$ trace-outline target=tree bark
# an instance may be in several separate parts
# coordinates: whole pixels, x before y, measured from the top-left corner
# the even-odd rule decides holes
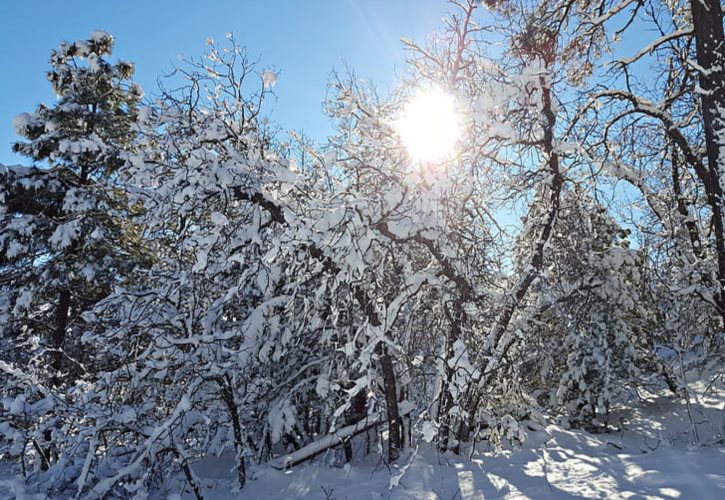
[[[456,371],[448,364],[454,357],[454,351],[453,347],[456,341],[461,338],[462,330],[462,324],[465,319],[465,315],[462,304],[469,297],[465,296],[455,303],[456,310],[452,310],[450,306],[445,306],[444,310],[446,317],[450,324],[450,328],[449,333],[446,339],[444,366],[444,378],[441,384],[438,407],[438,419],[440,424],[439,437],[439,449],[444,452],[448,450],[451,436],[455,427],[454,418],[448,414],[453,405],[453,402],[450,391],[451,385]],[[460,450],[460,443],[456,440],[450,449],[454,454],[459,454]]]
[[[375,351],[378,355],[383,376],[384,391],[390,429],[389,438],[389,460],[394,461],[398,457],[401,446],[400,415],[397,397],[397,386],[392,359],[385,352],[382,345],[378,345]],[[253,202],[269,211],[272,221],[285,226],[287,222],[282,209],[273,202],[265,198],[263,194],[247,192],[236,186],[233,191],[236,199]],[[361,286],[353,287],[353,292],[355,299],[362,308],[365,316],[370,324],[375,327],[381,327],[382,323],[375,310],[372,301],[365,291]],[[307,250],[310,255],[322,263],[324,270],[332,274],[338,274],[341,270],[337,264],[319,248],[313,245],[307,246],[303,245],[302,248]],[[449,272],[453,272],[453,268],[448,268]]]
[[[59,292],[58,304],[56,307],[56,317],[55,326],[51,338],[51,343],[53,350],[51,360],[51,364],[52,374],[50,380],[52,385],[56,387],[60,386],[63,379],[62,375],[64,351],[63,351],[70,308],[71,296],[70,290],[64,289]],[[40,454],[42,458],[41,470],[47,470],[52,462],[57,459],[57,451],[54,445],[51,428],[46,428],[43,433],[44,442]]]
[[[691,218],[686,201],[681,188],[679,169],[678,152],[673,149],[672,154],[671,165],[671,178],[676,202],[677,210],[685,224],[693,252],[697,258],[702,259],[704,255],[699,233],[695,221]]]
[[[353,425],[348,426],[326,435],[294,452],[280,457],[271,463],[272,467],[279,469],[286,469],[311,459],[319,455],[330,448],[337,446],[370,429],[380,424],[382,419],[382,414],[378,414],[369,416]]]
[[[402,443],[401,422],[397,397],[397,387],[393,363],[385,348],[381,346],[382,353],[380,358],[384,387],[384,394],[386,403],[389,435],[388,444],[388,458],[389,462],[394,462],[399,456]]]
[[[400,415],[397,397],[397,383],[393,363],[383,344],[379,343],[375,349],[375,353],[378,355],[383,379],[383,391],[385,399],[389,429],[388,454],[388,460],[393,463],[399,456],[399,452],[402,446],[400,424]],[[374,308],[372,301],[361,287],[357,287],[354,294],[357,301],[363,309],[365,315],[371,325],[375,327],[381,327],[382,323]]]
[[[236,403],[233,392],[231,381],[226,377],[219,376],[217,381],[221,388],[221,393],[222,399],[227,407],[232,425],[234,436],[235,451],[237,467],[237,479],[240,489],[243,488],[246,482],[246,470],[244,458],[244,443],[242,430]]]
[[[63,349],[66,336],[66,332],[70,308],[71,296],[70,290],[64,289],[60,291],[58,304],[56,310],[56,322],[52,337],[52,346],[54,350],[51,367],[55,373],[52,378],[54,385],[58,385],[61,380],[60,376],[63,365]]]
[[[366,418],[367,414],[367,404],[365,394],[362,390],[353,396],[351,407],[346,416],[346,425],[348,426],[353,425]],[[353,451],[351,438],[344,441],[344,451],[346,463],[353,461]]]
[[[722,115],[725,110],[725,68],[723,68],[725,43],[725,34],[723,28],[723,14],[719,0],[691,0],[690,4],[696,45],[697,61],[701,69],[699,77],[703,127],[705,132],[706,151],[708,163],[707,167],[713,192],[710,200],[717,255],[719,290],[716,298],[724,329],[725,323],[725,229],[723,218],[723,191],[721,180],[725,167],[722,163],[725,152],[721,149],[725,144],[725,121]]]

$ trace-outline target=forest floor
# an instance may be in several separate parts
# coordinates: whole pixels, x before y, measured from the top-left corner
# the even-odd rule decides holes
[[[690,384],[690,411],[684,399],[640,391],[635,401],[613,415],[622,430],[616,433],[593,434],[552,424],[530,432],[525,444],[517,449],[495,452],[478,452],[471,457],[438,453],[432,445],[424,444],[400,459],[400,468],[388,468],[377,453],[355,458],[351,464],[340,466],[340,450],[331,450],[309,462],[287,470],[279,470],[265,464],[249,467],[247,484],[241,492],[234,492],[234,457],[212,458],[193,466],[207,500],[235,498],[271,500],[297,498],[324,499],[459,499],[532,498],[537,499],[582,498],[652,498],[725,499],[725,373],[717,379]],[[48,498],[43,495],[25,495],[27,484],[0,473],[0,498]],[[166,491],[152,496],[171,500],[194,498],[183,482],[169,478]],[[396,477],[399,485],[391,487]]]
[[[516,450],[475,454],[471,459],[449,454],[439,454],[430,444],[409,455],[409,465],[396,487],[390,488],[391,478],[400,474],[400,470],[390,469],[374,457],[341,467],[329,466],[338,459],[331,453],[284,472],[268,466],[252,468],[249,481],[238,497],[267,500],[289,498],[336,499],[372,499],[565,498],[651,498],[725,499],[725,448],[722,441],[725,430],[725,381],[722,376],[710,384],[691,384],[690,412],[685,400],[640,391],[638,402],[618,412],[614,418],[623,424],[623,431],[607,434],[593,434],[552,425],[531,433],[524,446]],[[204,463],[197,471],[204,480],[208,498],[228,498],[233,476],[230,462],[221,461]]]

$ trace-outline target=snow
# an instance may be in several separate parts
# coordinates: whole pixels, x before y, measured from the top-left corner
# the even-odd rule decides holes
[[[61,249],[69,247],[75,239],[77,239],[80,233],[80,222],[77,220],[73,220],[69,222],[58,226],[49,240],[49,242],[54,248]]]
[[[33,471],[23,471],[29,491],[61,494],[188,498],[193,486],[208,498],[312,498],[649,497],[725,497],[723,394],[693,384],[685,400],[631,389],[633,383],[655,383],[663,367],[638,368],[633,352],[645,335],[678,349],[662,363],[681,362],[673,384],[689,380],[680,358],[693,337],[712,333],[707,309],[686,311],[691,295],[713,301],[709,251],[697,269],[676,249],[651,263],[639,249],[630,251],[607,207],[589,200],[588,183],[581,193],[555,187],[557,177],[578,180],[576,157],[539,171],[516,165],[514,140],[539,141],[557,113],[555,153],[585,155],[593,152],[587,139],[579,146],[553,106],[556,82],[546,62],[536,58],[515,76],[496,69],[497,82],[449,97],[475,114],[471,119],[472,147],[444,169],[429,162],[410,168],[386,121],[396,110],[342,87],[338,113],[344,133],[307,159],[257,133],[269,123],[256,114],[279,77],[273,69],[253,73],[258,86],[252,100],[220,101],[225,87],[201,89],[199,111],[165,98],[146,110],[133,138],[131,161],[111,162],[127,144],[95,126],[96,133],[68,133],[56,113],[87,115],[63,73],[53,78],[59,105],[16,117],[15,125],[26,137],[46,132],[22,149],[56,167],[17,171],[0,167],[5,183],[38,190],[32,203],[22,203],[23,189],[10,188],[0,244],[12,272],[0,285],[0,324],[8,325],[1,349],[20,364],[6,371],[0,437],[12,442],[0,448],[0,497],[26,495],[18,470],[26,461]],[[102,59],[111,35],[95,31],[89,40],[63,45],[50,62],[85,84],[91,81],[65,59],[83,56],[90,71],[116,71]],[[601,159],[604,173],[634,185],[655,211],[670,200],[657,196],[638,156],[612,154]],[[496,200],[507,187],[515,188],[511,204],[522,205],[523,231],[489,238],[487,219],[500,210]],[[597,435],[570,428],[588,408],[602,415],[631,393],[630,405],[593,423],[619,432]],[[656,103],[609,89],[598,96],[621,101],[656,119],[675,120]],[[398,458],[384,418],[395,410],[405,417],[408,446]],[[544,149],[522,144],[522,158],[554,160],[547,137]],[[59,458],[27,445],[49,431]],[[435,444],[446,436],[464,449],[462,455],[440,454]],[[471,443],[466,426],[459,444],[457,426],[470,422],[487,426]],[[706,234],[699,198],[692,198],[691,220]],[[663,284],[644,280],[650,265],[665,272]],[[58,322],[52,336],[35,324]],[[342,466],[344,441],[355,458]],[[471,162],[481,146],[481,171]],[[486,173],[489,153],[499,166]],[[359,185],[345,179],[359,170]],[[232,81],[233,97],[245,93]],[[687,181],[686,197],[698,190]],[[618,0],[620,10],[634,1]]]
[[[212,223],[218,226],[223,226],[227,224],[228,224],[228,220],[226,216],[223,214],[219,212],[212,212],[211,217],[211,219]]]
[[[90,39],[94,41],[95,42],[99,42],[103,41],[112,40],[113,38],[111,34],[105,31],[99,30],[94,30],[90,35]]]
[[[326,436],[321,439],[301,448],[295,452],[281,457],[270,464],[274,469],[286,469],[304,459],[305,457],[315,455],[329,448],[334,445],[341,443],[346,439],[376,422],[382,417],[378,414],[369,417],[353,425],[348,426]]]
[[[423,440],[428,443],[432,442],[438,432],[436,427],[434,423],[429,421],[425,421],[422,426],[422,431]]]
[[[713,447],[691,450],[662,445],[660,449],[644,452],[639,449],[637,438],[628,435],[625,443],[611,436],[596,436],[549,426],[543,432],[544,444],[540,447],[530,447],[500,455],[486,453],[469,460],[450,454],[439,454],[429,445],[415,456],[396,488],[388,489],[388,482],[398,469],[389,470],[375,461],[354,465],[347,471],[321,463],[280,471],[267,466],[254,469],[252,477],[238,498],[261,499],[304,498],[325,499],[330,491],[337,498],[357,499],[520,498],[554,499],[575,497],[596,498],[722,498],[725,491],[725,448]],[[225,498],[229,493],[221,487],[210,494],[209,498]],[[217,477],[215,485],[220,486],[225,482]]]
[[[21,394],[16,399],[5,402],[6,409],[10,414],[19,415],[23,413],[25,406],[25,396]]]
[[[270,88],[274,87],[277,81],[278,77],[277,73],[272,70],[268,69],[268,70],[263,71],[261,77],[265,88]]]
[[[707,391],[707,383],[690,384],[700,436],[700,445],[693,442],[687,404],[680,398],[640,391],[640,400],[617,412],[615,418],[624,424],[621,432],[597,435],[552,424],[544,426],[526,422],[527,439],[523,447],[498,452],[482,450],[470,457],[438,452],[432,444],[422,443],[402,456],[399,463],[388,468],[376,452],[364,457],[358,451],[352,463],[339,467],[339,451],[328,447],[371,422],[374,418],[341,429],[292,454],[282,456],[268,464],[248,466],[248,480],[242,491],[235,491],[235,460],[233,452],[192,465],[207,499],[241,498],[270,500],[292,498],[324,499],[329,498],[349,499],[528,498],[544,499],[575,498],[722,498],[725,494],[725,448],[715,440],[723,438],[718,428],[725,416],[725,389],[722,384]],[[0,470],[0,496],[23,497],[29,488],[6,467]],[[190,499],[194,497],[179,477],[177,482],[170,481],[162,497]],[[284,466],[314,452],[320,452],[314,460],[288,469]],[[178,406],[177,411],[189,403],[186,394]]]
[[[12,118],[12,125],[17,134],[21,134],[34,120],[34,116],[29,113],[22,113]]]

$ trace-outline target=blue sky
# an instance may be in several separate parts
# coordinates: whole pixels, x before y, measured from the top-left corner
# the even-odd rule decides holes
[[[342,71],[347,63],[360,78],[373,81],[385,92],[395,81],[396,72],[404,69],[405,52],[399,39],[403,37],[418,40],[442,26],[441,19],[451,8],[444,0],[253,0],[162,1],[150,0],[102,1],[0,0],[0,57],[4,74],[0,81],[0,162],[9,164],[30,162],[10,152],[11,143],[17,140],[11,122],[14,115],[34,110],[39,103],[53,104],[55,98],[45,77],[49,53],[61,40],[86,39],[94,29],[110,31],[117,38],[113,57],[130,60],[136,64],[136,79],[149,93],[155,89],[157,76],[170,71],[179,54],[198,56],[205,51],[205,39],[210,36],[221,41],[231,30],[252,58],[260,57],[260,67],[273,66],[282,72],[275,88],[279,100],[271,107],[273,120],[285,129],[303,130],[314,139],[323,140],[329,131],[329,122],[320,110],[330,72],[334,67]]]

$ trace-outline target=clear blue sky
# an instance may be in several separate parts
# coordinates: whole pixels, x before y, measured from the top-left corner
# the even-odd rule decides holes
[[[14,115],[34,110],[39,103],[53,104],[55,98],[45,77],[50,51],[62,40],[84,39],[95,29],[110,31],[117,38],[113,57],[133,61],[136,65],[136,80],[149,92],[155,90],[157,76],[170,70],[179,53],[189,56],[201,56],[205,49],[205,40],[209,35],[222,42],[226,32],[232,31],[253,59],[260,55],[260,66],[273,66],[282,72],[275,88],[279,99],[272,107],[272,119],[285,129],[303,130],[316,140],[324,140],[330,125],[320,110],[330,72],[334,67],[343,71],[345,62],[362,78],[373,81],[385,92],[395,80],[395,71],[404,69],[405,53],[399,40],[401,36],[419,41],[442,25],[441,19],[452,7],[443,0],[211,0],[202,1],[176,0],[74,1],[0,0],[0,60],[2,64],[0,83],[0,162],[29,164],[28,160],[10,152],[11,143],[17,140],[11,122]]]

